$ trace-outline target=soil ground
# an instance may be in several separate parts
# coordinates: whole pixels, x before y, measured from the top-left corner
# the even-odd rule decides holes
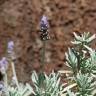
[[[47,42],[46,43],[46,48],[45,61],[44,71],[48,73],[50,73],[53,69],[56,71],[60,70],[64,70],[66,69],[65,62],[65,51],[66,53],[68,47],[72,47],[72,45],[69,41],[73,40],[73,34],[71,33],[75,32],[78,34],[85,32],[91,32],[93,35],[96,31],[96,0],[0,0],[0,57],[5,56],[7,43],[9,40],[13,40],[15,43],[16,53],[17,57],[16,64],[16,69],[19,80],[20,81],[26,82],[31,80],[30,77],[32,73],[33,70],[36,70],[38,73],[40,70],[40,62],[42,45],[42,41],[41,41],[39,36],[40,24],[40,20],[42,16],[42,15],[46,15],[48,18],[49,24],[50,26],[49,31],[51,39]],[[91,46],[95,48],[96,43],[95,40]],[[9,71],[10,77],[11,75],[11,71]]]

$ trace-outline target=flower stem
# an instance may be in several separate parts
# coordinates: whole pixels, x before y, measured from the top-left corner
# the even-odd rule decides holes
[[[46,45],[46,41],[43,41],[43,46],[41,56],[41,64],[40,68],[41,66],[41,71],[43,71],[43,69],[45,62],[45,57]]]
[[[12,69],[13,73],[14,78],[15,76],[16,84],[19,90],[19,85],[18,80],[16,74],[14,62],[11,62]]]
[[[4,84],[7,88],[8,85],[7,74],[6,72],[4,75]]]
[[[46,49],[45,51],[46,47],[46,41],[43,41],[43,46],[41,52],[41,58],[40,71],[39,75],[40,85],[41,87],[45,86],[43,84],[45,77],[43,71],[44,66],[45,62],[45,53]]]
[[[4,84],[6,91],[5,92],[6,96],[9,96],[9,93],[7,87],[8,89],[8,82],[7,75],[7,71],[4,75],[3,80],[4,80]]]

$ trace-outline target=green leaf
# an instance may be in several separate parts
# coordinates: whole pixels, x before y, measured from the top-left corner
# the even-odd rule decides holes
[[[93,35],[87,39],[87,41],[88,43],[95,39],[96,37],[95,33],[94,35]]]
[[[32,82],[37,83],[38,79],[38,78],[37,74],[34,70],[31,77],[32,81]]]

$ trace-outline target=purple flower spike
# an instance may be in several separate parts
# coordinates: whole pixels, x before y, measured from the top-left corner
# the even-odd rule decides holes
[[[0,61],[0,71],[3,73],[5,73],[7,69],[8,65],[8,61],[7,61],[6,57],[3,57]]]
[[[8,63],[8,62],[6,58],[7,57],[3,57],[1,61],[3,65],[7,65]]]
[[[13,41],[9,41],[8,44],[7,52],[8,54],[8,58],[12,60],[15,60],[16,58],[14,47],[14,42]]]
[[[9,41],[8,43],[7,50],[8,54],[13,54],[14,48],[14,42],[13,41]]]
[[[8,44],[8,50],[13,50],[14,48],[14,42],[13,41],[9,41]]]
[[[49,26],[47,17],[44,15],[43,15],[40,22],[40,32],[41,32],[40,36],[41,40],[46,41],[44,40],[49,40],[50,38],[48,28]]]
[[[48,20],[46,16],[44,14],[41,19],[40,26],[43,27],[48,27]]]

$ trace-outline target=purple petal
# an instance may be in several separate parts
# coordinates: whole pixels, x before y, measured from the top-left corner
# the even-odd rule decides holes
[[[3,57],[2,59],[2,63],[5,65],[9,64],[8,63],[7,59],[5,58],[7,57]]]
[[[6,58],[7,57],[3,57],[0,61],[0,68],[4,67],[6,70],[8,63],[8,62]]]
[[[13,41],[9,41],[8,44],[8,48],[9,50],[13,50],[14,48],[14,42]]]
[[[42,28],[42,25],[48,26],[48,20],[46,16],[44,14],[41,19],[40,25],[41,25]]]

